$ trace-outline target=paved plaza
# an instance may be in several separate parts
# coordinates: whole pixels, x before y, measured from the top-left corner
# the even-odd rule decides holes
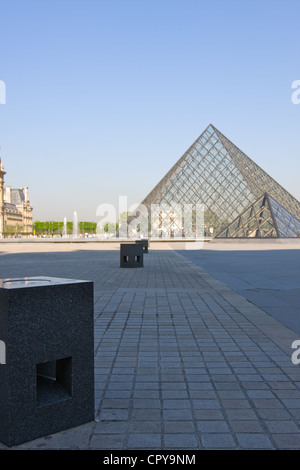
[[[240,292],[237,285],[230,284],[233,278],[239,279],[232,266],[227,280],[224,267],[231,262],[238,272],[238,256],[249,248],[245,245],[233,250],[230,258],[225,248],[207,243],[202,251],[183,251],[180,245],[164,243],[152,243],[148,254],[144,256],[144,267],[139,269],[120,269],[119,264],[119,245],[111,243],[1,243],[0,248],[0,277],[47,276],[92,280],[94,284],[95,316],[95,421],[90,423],[18,446],[17,449],[107,449],[127,450],[270,449],[300,449],[300,367],[292,363],[292,342],[300,338],[300,332],[283,324],[278,318]],[[263,248],[257,245],[256,250],[270,250],[271,254],[264,256],[265,267],[279,248],[283,253],[279,261],[285,273],[287,303],[289,274],[284,261],[298,255],[299,246],[264,244]],[[252,280],[261,275],[251,266]],[[220,252],[220,269],[216,263]],[[268,266],[270,276],[274,268]],[[268,275],[263,274],[266,283]]]
[[[182,254],[208,271],[215,277],[242,295],[300,335],[300,317],[299,313],[300,297],[300,239],[276,240],[250,240],[238,242],[218,240],[205,244],[205,250],[189,250],[181,251]]]

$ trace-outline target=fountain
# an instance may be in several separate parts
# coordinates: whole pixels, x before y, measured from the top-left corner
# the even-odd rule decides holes
[[[64,218],[63,233],[63,237],[66,238],[67,238],[67,220],[65,216]]]
[[[73,238],[77,238],[78,236],[78,222],[77,213],[78,212],[74,211],[73,220]]]

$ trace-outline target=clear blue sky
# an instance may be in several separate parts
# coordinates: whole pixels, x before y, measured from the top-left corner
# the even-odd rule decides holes
[[[117,203],[119,195],[127,195],[129,203],[139,203],[210,123],[214,125],[298,199],[300,199],[300,105],[291,104],[292,82],[300,79],[300,0],[0,0],[0,79],[6,83],[6,105],[0,105],[0,142],[2,159],[7,173],[5,182],[13,187],[29,186],[29,195],[34,207],[34,220],[62,220],[64,216],[71,220],[75,209],[80,220],[96,220],[96,207],[102,203]]]

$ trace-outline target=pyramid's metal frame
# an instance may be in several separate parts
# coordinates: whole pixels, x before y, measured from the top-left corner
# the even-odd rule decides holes
[[[200,136],[154,188],[141,203],[150,210],[157,205],[192,204],[204,204],[205,208],[204,223],[204,235],[208,237],[215,236],[223,232],[225,228],[266,193],[276,201],[294,217],[300,221],[300,202],[287,191],[211,124],[210,124]],[[153,221],[156,214],[152,214]]]

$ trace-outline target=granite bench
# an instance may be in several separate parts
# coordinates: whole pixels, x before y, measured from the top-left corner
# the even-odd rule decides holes
[[[21,278],[0,280],[0,339],[4,342],[6,349],[6,363],[0,365],[0,441],[9,447],[89,422],[94,420],[94,319],[93,282],[49,277]]]

